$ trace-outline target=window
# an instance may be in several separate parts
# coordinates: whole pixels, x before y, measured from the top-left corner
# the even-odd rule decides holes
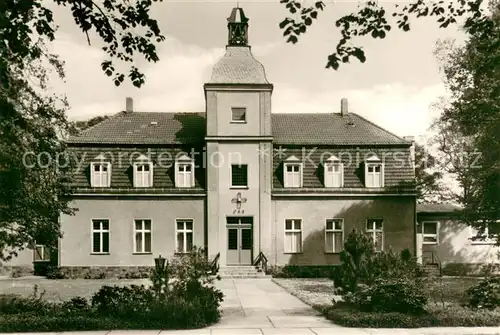
[[[110,187],[111,173],[111,164],[108,162],[102,162],[100,163],[91,163],[91,187]]]
[[[343,165],[337,157],[332,156],[325,162],[324,167],[324,181],[325,187],[343,187]]]
[[[342,250],[343,244],[343,219],[326,219],[325,236],[325,252],[330,253],[338,253]]]
[[[231,187],[247,187],[248,185],[248,166],[246,165],[231,165]]]
[[[38,244],[36,244],[34,250],[34,262],[43,262],[50,261],[50,252],[48,248],[44,245]]]
[[[294,156],[291,156],[285,160],[284,165],[284,187],[302,187],[302,164],[299,159]]]
[[[92,220],[92,253],[100,254],[105,253],[109,253],[109,220]]]
[[[302,238],[301,219],[286,219],[285,222],[285,246],[284,253],[302,253]]]
[[[176,221],[176,253],[187,253],[191,251],[193,246],[193,220],[180,219]]]
[[[368,187],[378,188],[379,187],[384,187],[384,166],[381,160],[377,156],[373,155],[365,161],[365,186]]]
[[[176,175],[175,179],[176,183],[176,187],[195,187],[195,182],[194,173],[195,169],[193,160],[189,156],[183,155],[178,158],[175,164],[175,171]]]
[[[153,185],[153,164],[149,162],[145,162],[147,163],[134,163],[134,187],[152,187]]]
[[[301,165],[299,164],[286,164],[285,167],[285,187],[290,187],[297,188],[302,186],[302,182]]]
[[[381,219],[368,219],[366,223],[366,234],[374,241],[375,249],[376,251],[380,251],[383,250],[383,220]]]
[[[499,220],[495,222],[489,222],[486,226],[483,233],[481,234],[478,230],[476,233],[473,237],[472,243],[475,244],[496,244],[496,240],[493,236],[500,236],[500,220]]]
[[[234,122],[239,122],[243,123],[246,122],[246,108],[242,107],[238,107],[238,108],[233,107],[231,110],[232,114],[232,118],[231,121]]]
[[[435,221],[425,221],[420,224],[418,232],[422,234],[423,242],[425,244],[438,244],[439,242],[438,236],[439,232],[439,222]]]
[[[135,220],[134,225],[134,253],[151,253],[151,239],[152,241],[151,232],[151,220]]]

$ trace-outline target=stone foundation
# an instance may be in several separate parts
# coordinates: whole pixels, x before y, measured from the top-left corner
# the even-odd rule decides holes
[[[126,279],[132,279],[149,278],[149,277],[154,267],[148,266],[108,266],[110,267],[101,266],[93,267],[84,266],[80,267],[63,267],[59,268],[60,277],[70,279],[75,279],[79,278],[88,279],[105,279],[109,278]]]

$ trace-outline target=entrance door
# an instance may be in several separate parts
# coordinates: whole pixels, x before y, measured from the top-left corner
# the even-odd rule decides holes
[[[227,217],[227,239],[228,243],[227,256],[227,265],[251,265],[252,261],[253,237],[252,227],[253,217]]]

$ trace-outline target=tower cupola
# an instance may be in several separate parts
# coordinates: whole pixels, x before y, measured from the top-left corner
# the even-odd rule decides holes
[[[245,15],[243,9],[238,7],[232,9],[230,16],[227,18],[228,24],[228,45],[235,46],[241,45],[242,46],[246,46],[248,43],[248,23],[249,19]]]
[[[269,84],[265,72],[263,65],[255,59],[251,52],[251,48],[248,42],[248,23],[249,19],[245,16],[243,9],[238,6],[232,9],[230,16],[227,18],[228,36],[228,42],[224,56],[214,65],[211,78],[207,84]]]

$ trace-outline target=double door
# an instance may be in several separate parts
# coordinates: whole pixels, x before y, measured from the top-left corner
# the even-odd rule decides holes
[[[253,218],[249,217],[227,217],[227,265],[252,265],[253,234],[252,226],[253,222]]]

